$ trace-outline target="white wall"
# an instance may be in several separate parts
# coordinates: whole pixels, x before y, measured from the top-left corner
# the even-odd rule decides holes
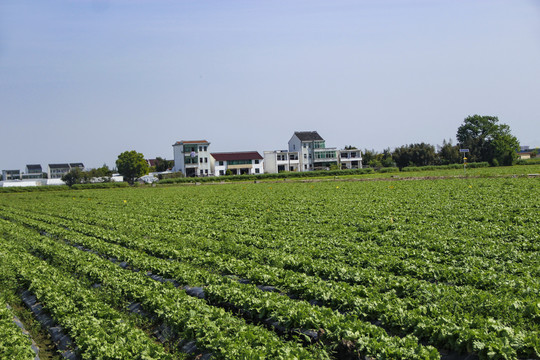
[[[265,151],[264,154],[264,172],[267,173],[278,173],[277,161],[276,159],[277,153],[273,151]]]

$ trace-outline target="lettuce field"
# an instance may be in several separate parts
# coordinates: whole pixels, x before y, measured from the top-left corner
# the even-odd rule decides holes
[[[396,181],[358,181],[287,182],[61,191],[0,194],[0,358],[34,359],[31,340],[14,324],[11,306],[18,302],[49,333],[58,352],[70,359],[528,359],[540,359],[540,179],[519,177]]]

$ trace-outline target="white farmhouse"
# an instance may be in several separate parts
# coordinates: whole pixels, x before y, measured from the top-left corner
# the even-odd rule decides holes
[[[339,160],[341,169],[362,169],[362,157],[360,149],[345,149],[343,150],[339,150]]]
[[[327,169],[332,165],[337,165],[339,160],[336,148],[326,148],[324,139],[315,131],[304,131],[300,132],[295,132],[289,141],[289,151],[292,152],[299,151],[300,171],[322,170]]]
[[[299,153],[298,151],[290,152],[286,150],[277,150],[273,151],[264,151],[264,169],[266,173],[277,173],[287,171],[299,171],[300,166]]]
[[[174,162],[173,172],[182,172],[186,177],[205,176],[213,175],[213,170],[212,157],[210,156],[209,147],[210,143],[205,140],[182,140],[173,144]]]
[[[246,151],[244,152],[234,152],[212,153],[211,155],[214,160],[215,175],[218,176],[226,175],[228,170],[234,175],[252,174],[260,174],[264,173],[263,158],[257,151]]]

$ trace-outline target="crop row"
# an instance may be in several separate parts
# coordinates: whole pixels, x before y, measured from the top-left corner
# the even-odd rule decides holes
[[[540,319],[531,316],[531,312],[528,308],[534,309],[537,297],[533,293],[520,297],[508,293],[496,296],[484,291],[474,291],[468,287],[458,287],[441,284],[435,284],[406,277],[363,269],[357,269],[341,266],[337,267],[330,261],[319,260],[310,263],[308,259],[303,259],[299,257],[266,251],[266,259],[261,252],[257,257],[244,252],[235,253],[231,251],[225,251],[221,247],[217,252],[205,247],[201,248],[191,248],[190,252],[197,251],[202,256],[210,253],[219,254],[223,258],[248,260],[260,264],[266,264],[273,268],[294,271],[332,281],[355,280],[347,282],[355,286],[361,285],[369,288],[371,292],[377,291],[382,294],[392,292],[397,297],[415,301],[409,308],[414,308],[420,303],[451,302],[459,306],[462,311],[497,318],[513,325],[523,325],[527,328],[537,328]],[[46,216],[36,217],[55,225],[72,228],[87,235],[101,238],[111,242],[116,242],[128,246],[135,246],[158,256],[167,257],[169,253],[177,248],[174,244],[167,247],[169,251],[166,255],[161,251],[156,252],[155,247],[146,239],[133,237],[129,238],[116,233],[109,233],[101,228],[60,221]],[[258,249],[253,249],[253,253],[259,253]],[[230,254],[229,258],[223,255]],[[520,312],[520,308],[526,311]]]
[[[196,242],[203,241],[211,247],[222,246],[236,253],[243,251],[254,256],[250,249],[255,248],[262,250],[264,259],[266,249],[307,257],[309,261],[322,258],[344,266],[369,268],[431,281],[468,285],[500,293],[510,291],[534,291],[539,288],[537,262],[538,234],[533,231],[534,226],[513,226],[498,222],[487,227],[480,222],[487,218],[483,215],[471,215],[463,219],[440,210],[430,215],[430,219],[440,222],[442,217],[451,219],[438,225],[447,225],[456,236],[451,238],[421,227],[421,221],[413,217],[396,215],[386,217],[382,220],[372,213],[362,215],[363,223],[331,216],[320,219],[306,219],[303,227],[288,227],[277,235],[273,226],[266,226],[264,215],[250,217],[251,221],[247,221],[240,210],[217,208],[207,222],[204,213],[197,211],[190,213],[179,212],[176,207],[163,204],[157,209],[149,208],[143,212],[126,205],[120,212],[114,207],[110,213],[101,201],[94,203],[90,201],[84,206],[90,206],[93,216],[89,219],[86,212],[76,208],[59,214],[76,221],[96,222],[101,226],[108,226],[128,235],[144,231],[146,236],[164,241],[169,240],[175,242],[180,237]],[[272,209],[268,219],[281,225],[288,225],[292,222],[283,223]],[[111,217],[123,219],[112,223],[106,221]],[[332,223],[338,221],[345,225],[338,228]],[[235,216],[243,221],[231,221]],[[333,227],[331,233],[327,229],[328,225]],[[320,225],[314,222],[321,219]],[[508,241],[500,241],[506,237]],[[219,228],[219,232],[212,230]]]
[[[296,245],[290,241],[270,242],[263,240],[253,242],[253,238],[236,234],[228,236],[223,234],[213,241],[207,239],[202,243],[210,251],[229,253],[264,262],[269,265],[301,270],[325,278],[354,283],[366,284],[380,280],[373,276],[373,272],[410,276],[422,280],[460,285],[466,285],[496,293],[538,294],[540,287],[539,275],[540,269],[524,272],[524,258],[518,263],[502,262],[476,257],[470,257],[448,264],[451,260],[440,254],[426,250],[410,249],[399,247],[384,246],[363,242],[348,246],[342,245],[346,249],[337,251],[341,246],[321,249],[314,246]],[[123,234],[127,236],[136,236],[132,225],[112,224],[106,221],[97,221],[95,217],[89,221],[107,227],[114,226],[115,234]],[[74,217],[67,213],[53,221],[70,227],[75,222],[81,229],[88,220],[87,216]],[[179,238],[173,233],[162,233],[161,241],[176,242]],[[317,274],[318,269],[330,270],[328,263],[334,265],[333,271]],[[142,218],[140,224],[146,224]],[[193,244],[199,243],[194,239]],[[467,262],[466,266],[461,264]]]
[[[172,327],[183,338],[195,340],[199,348],[207,350],[219,358],[259,358],[268,357],[275,358],[306,359],[324,356],[325,350],[314,348],[303,348],[300,343],[284,341],[274,334],[260,327],[247,324],[243,320],[233,317],[223,309],[209,306],[203,300],[189,296],[185,291],[173,287],[166,283],[156,282],[141,272],[127,271],[109,261],[89,252],[84,252],[36,233],[35,236],[24,237],[25,244],[31,251],[47,260],[51,264],[86,278],[91,282],[96,282],[112,291],[120,294],[131,301],[139,302],[144,309]],[[24,232],[26,236],[30,234],[17,227],[9,227],[3,224],[3,236],[20,241],[19,235]],[[77,333],[73,339],[78,340]],[[96,342],[101,343],[98,338]]]
[[[16,325],[14,321],[15,316],[12,310],[9,308],[6,300],[2,294],[0,294],[0,358],[7,359],[14,359],[31,360],[35,358],[35,354],[32,348],[32,343],[30,338],[22,332],[21,328]]]
[[[341,314],[328,308],[314,307],[304,301],[295,301],[274,292],[265,292],[254,286],[240,283],[227,277],[220,276],[184,263],[174,262],[153,257],[146,254],[89,237],[70,234],[69,241],[105,255],[127,263],[141,270],[150,271],[169,277],[182,284],[191,285],[205,284],[204,292],[206,300],[213,304],[221,304],[240,309],[254,320],[259,319],[294,334],[313,334],[331,347],[338,347],[337,351],[370,355],[380,358],[384,357],[403,358],[438,358],[438,353],[433,349],[420,346],[413,337],[403,338],[388,336],[384,330],[367,322],[360,321],[354,316]],[[19,233],[23,232],[26,239],[37,235],[20,228]],[[297,329],[311,329],[311,333]]]
[[[142,331],[125,321],[123,317],[116,311],[100,301],[95,295],[76,279],[57,270],[26,252],[12,242],[0,238],[2,248],[1,253],[3,261],[2,266],[10,266],[17,269],[21,285],[34,293],[39,302],[36,306],[43,306],[63,328],[67,329],[70,336],[76,340],[77,350],[83,359],[126,358],[133,358],[137,355],[151,359],[165,359],[169,358],[168,354]]]
[[[459,308],[459,303],[454,299],[429,303],[421,299],[417,301],[397,297],[395,292],[382,293],[370,288],[349,285],[345,283],[325,282],[319,279],[287,270],[260,265],[248,260],[228,259],[209,253],[201,253],[194,249],[178,250],[132,239],[122,244],[144,250],[160,257],[184,260],[196,266],[208,267],[223,273],[239,275],[258,283],[272,284],[305,300],[316,299],[332,307],[347,311],[362,319],[380,319],[385,326],[400,331],[412,333],[424,340],[441,347],[448,347],[460,351],[477,352],[483,356],[493,353],[529,356],[538,351],[538,341],[534,332],[509,327],[503,322],[465,312]],[[74,236],[71,231],[54,226],[32,223],[37,228],[68,239]],[[539,316],[534,314],[536,303],[526,307],[524,316]],[[433,289],[441,293],[441,285]],[[516,303],[516,307],[523,307],[523,303]],[[519,308],[513,314],[520,314]]]

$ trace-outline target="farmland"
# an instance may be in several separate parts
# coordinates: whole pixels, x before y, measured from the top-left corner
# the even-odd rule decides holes
[[[475,178],[407,181],[264,183],[130,188],[0,194],[0,301],[7,303],[21,301],[50,327],[63,331],[56,341],[64,353],[82,358],[176,358],[367,359],[539,359],[540,351],[540,181],[536,178]],[[0,309],[0,332],[13,341],[0,343],[0,351],[24,354],[24,358],[32,358],[28,342],[15,331]]]

